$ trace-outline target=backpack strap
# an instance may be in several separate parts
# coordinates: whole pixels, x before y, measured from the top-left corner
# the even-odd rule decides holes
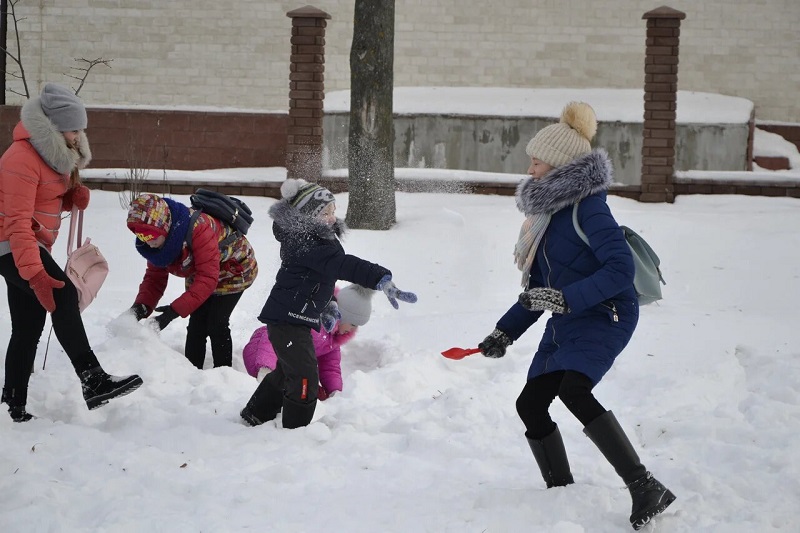
[[[70,219],[69,237],[67,249],[67,256],[70,256],[73,250],[73,245],[75,242],[75,232],[77,227],[77,247],[81,247],[83,223],[84,210],[79,210],[73,206]]]
[[[199,210],[195,210],[192,214],[190,218],[189,225],[189,229],[187,232],[185,241],[188,246],[191,250],[192,244],[193,231],[197,220],[202,213],[203,212]]]
[[[190,227],[185,240],[187,245],[191,250],[192,242],[193,230],[197,220],[203,212],[201,209],[195,209],[190,218],[190,222],[189,223]],[[241,234],[239,231],[235,230],[231,227],[232,230],[230,235],[218,243],[219,250],[222,250],[229,246],[237,240]],[[224,225],[225,224],[217,219],[219,223]],[[206,216],[214,218],[211,214]]]
[[[573,209],[572,216],[573,226],[577,234],[588,247],[589,243],[588,238],[585,233],[580,226],[578,220],[578,209],[580,202],[579,201],[573,205]]]

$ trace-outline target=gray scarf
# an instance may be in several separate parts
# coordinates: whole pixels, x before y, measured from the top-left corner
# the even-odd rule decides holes
[[[516,205],[526,218],[522,225],[514,251],[515,263],[522,273],[521,286],[527,288],[531,267],[541,240],[550,222],[553,213],[572,205],[590,195],[607,189],[613,182],[613,167],[606,151],[602,149],[597,149],[587,154],[579,157],[567,164],[552,170],[541,179],[527,178],[518,185],[516,193]]]

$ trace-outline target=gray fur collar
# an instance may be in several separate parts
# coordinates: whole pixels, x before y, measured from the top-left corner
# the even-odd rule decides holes
[[[517,186],[516,197],[516,206],[527,216],[542,213],[554,213],[588,196],[608,189],[613,182],[613,167],[607,152],[603,149],[597,149],[561,167],[554,169],[540,180],[536,180],[531,177],[526,178]]]
[[[333,226],[329,226],[316,219],[301,213],[295,208],[290,205],[288,200],[283,199],[269,207],[269,214],[280,228],[291,234],[311,234],[326,239],[332,240],[337,238],[342,239],[347,230],[347,226],[343,220],[337,218]]]
[[[57,172],[61,174],[67,174],[76,168],[81,169],[86,167],[92,158],[88,140],[84,132],[81,132],[79,140],[80,152],[70,149],[67,145],[63,136],[42,110],[39,97],[33,97],[24,104],[21,111],[21,122],[30,135],[30,143],[46,163]]]

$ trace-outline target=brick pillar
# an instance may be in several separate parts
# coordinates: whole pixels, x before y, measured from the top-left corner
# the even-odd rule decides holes
[[[324,80],[324,57],[326,20],[332,18],[329,14],[310,5],[286,13],[292,20],[290,68],[290,93],[289,118],[287,130],[286,165],[288,178],[301,178],[315,182],[320,180],[322,167]]]
[[[641,192],[639,200],[643,202],[674,202],[674,187],[673,180],[675,155],[678,59],[680,25],[686,14],[666,6],[662,6],[643,15],[643,19],[647,20],[644,97],[644,113],[641,184]]]

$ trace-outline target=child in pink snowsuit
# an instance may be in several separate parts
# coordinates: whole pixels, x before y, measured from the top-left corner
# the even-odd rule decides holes
[[[336,288],[335,297],[341,317],[331,332],[310,330],[317,357],[320,384],[318,396],[318,400],[325,400],[336,392],[342,390],[341,357],[341,346],[350,341],[355,335],[359,327],[367,323],[371,313],[371,298],[375,291],[356,284],[352,284],[340,290]],[[277,361],[276,353],[268,338],[266,325],[255,330],[243,351],[243,359],[247,372],[260,381],[268,373],[275,369]]]

